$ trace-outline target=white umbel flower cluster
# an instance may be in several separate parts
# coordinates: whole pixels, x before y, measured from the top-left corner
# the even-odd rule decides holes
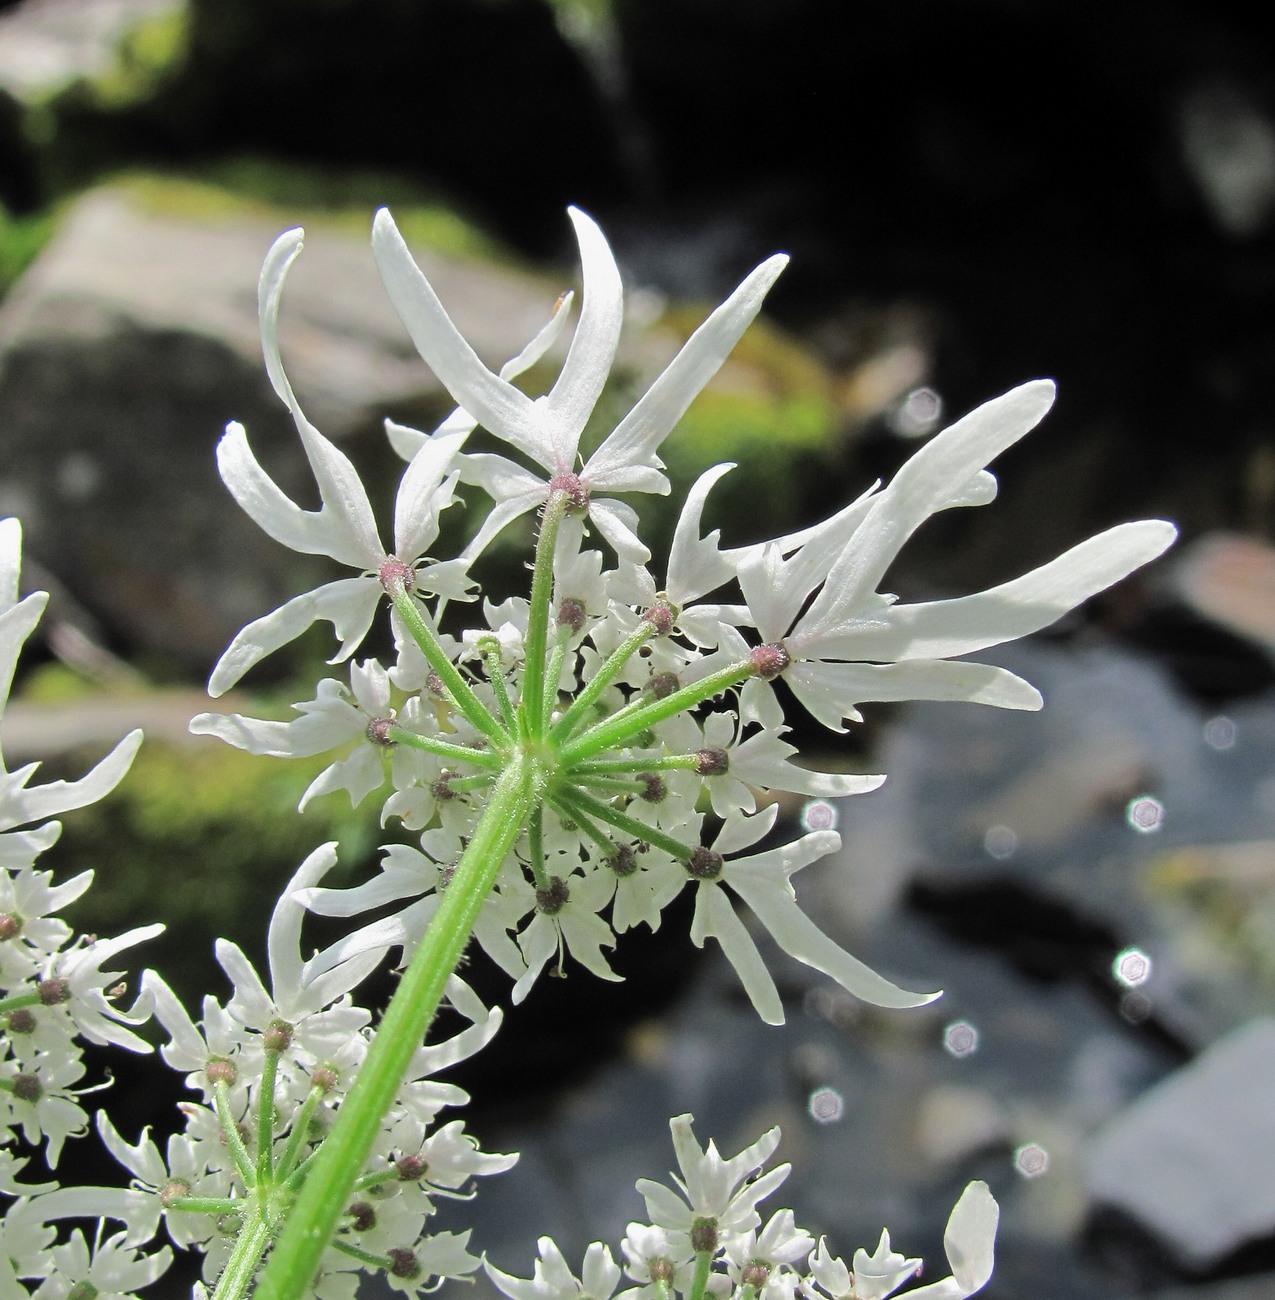
[[[61,1175],[66,1141],[84,1136],[90,1124],[83,1097],[100,1089],[85,1085],[84,1042],[145,1053],[152,1049],[135,1031],[150,1015],[150,998],[144,991],[127,1007],[120,972],[113,967],[119,954],[161,932],[163,925],[145,925],[112,939],[78,935],[59,915],[88,889],[94,877],[90,869],[59,883],[36,863],[61,835],[60,814],[91,804],[109,794],[126,774],[142,738],[133,731],[81,779],[32,785],[37,763],[11,771],[0,753],[0,1204],[5,1207],[0,1232],[0,1296],[70,1296],[77,1285],[96,1287],[77,1294],[129,1294],[163,1274],[172,1256],[167,1246],[147,1252],[124,1232],[99,1229],[90,1244],[80,1229],[58,1236],[61,1219],[109,1213],[110,1197],[74,1205],[55,1181],[32,1183],[19,1178],[30,1157],[18,1151],[39,1149],[50,1172]],[[0,717],[5,710],[20,652],[37,626],[49,598],[41,591],[20,598],[21,529],[16,519],[0,520]]]
[[[721,1300],[884,1300],[923,1275],[922,1261],[893,1252],[886,1230],[871,1255],[860,1247],[847,1264],[796,1224],[792,1210],[778,1210],[763,1224],[757,1205],[776,1191],[791,1170],[786,1163],[761,1172],[781,1140],[775,1128],[736,1156],[723,1159],[712,1142],[702,1150],[693,1136],[691,1115],[681,1115],[670,1122],[680,1172],[672,1176],[673,1188],[646,1178],[636,1184],[645,1201],[649,1223],[630,1223],[621,1247],[623,1270],[603,1243],[589,1245],[578,1280],[551,1238],[541,1238],[532,1278],[523,1280],[485,1263],[486,1274],[510,1300],[698,1300],[708,1295]],[[950,1275],[905,1291],[900,1300],[962,1300],[982,1289],[992,1276],[999,1209],[985,1183],[968,1184],[951,1213],[944,1239]]]
[[[794,762],[778,681],[819,722],[840,731],[865,702],[932,698],[1035,710],[1040,694],[1012,672],[960,657],[1037,630],[1164,551],[1176,532],[1154,520],[1115,527],[1011,583],[959,599],[905,605],[880,589],[892,560],[917,527],[937,511],[990,502],[996,486],[987,464],[1036,425],[1053,402],[1053,383],[1033,381],[986,404],[927,442],[895,476],[819,524],[760,544],[731,547],[702,523],[712,488],[732,466],[711,467],[687,495],[664,573],[653,572],[626,494],[669,491],[658,449],[759,310],[787,258],[770,257],[706,320],[626,417],[585,457],[580,437],[609,376],[624,316],[619,271],[598,226],[572,209],[584,280],[579,318],[558,377],[544,396],[528,397],[513,381],[563,328],[569,296],[556,303],[545,329],[498,374],[487,368],[460,335],[384,209],[373,223],[373,249],[386,288],[417,348],[457,401],[457,410],[431,435],[390,424],[391,443],[409,458],[396,498],[394,550],[380,543],[366,494],[349,460],[306,420],[284,372],[277,329],[285,274],[302,247],[300,230],[282,235],[266,259],[258,294],[267,372],[294,417],[323,505],[304,512],[258,466],[238,425],[226,431],[218,461],[231,493],[269,534],[294,549],[325,554],[358,571],[296,598],[243,629],[212,673],[214,695],[318,618],[332,622],[340,642],[335,663],[355,654],[383,595],[392,603],[397,662],[353,661],[347,678],[326,678],[290,722],[204,713],[191,727],[258,754],[333,756],[304,799],[344,788],[355,803],[378,793],[384,813],[420,835],[419,850],[387,848],[382,875],[344,891],[312,887],[300,896],[313,911],[340,918],[381,911],[351,942],[413,952],[487,802],[516,767],[537,791],[516,812],[521,825],[473,924],[478,943],[510,974],[518,1002],[538,973],[571,957],[605,979],[617,934],[640,924],[657,929],[663,908],[686,888],[696,892],[692,938],[719,943],[764,1019],[778,1023],[785,1011],[739,905],[788,953],[878,1006],[914,1007],[937,995],[904,991],[836,945],[797,905],[794,873],[840,847],[835,831],[820,830],[775,847],[775,810],[757,805],[779,791],[826,799],[872,790],[884,777],[815,771]],[[531,596],[501,592],[474,606],[472,567],[498,532],[533,508],[541,517]],[[468,484],[492,496],[491,508],[458,559],[430,558],[440,518]],[[508,454],[470,454],[466,442],[478,423],[505,445]]]

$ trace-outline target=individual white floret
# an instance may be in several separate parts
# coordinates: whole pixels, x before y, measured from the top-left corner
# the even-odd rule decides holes
[[[521,1279],[504,1272],[485,1260],[483,1266],[488,1276],[498,1289],[512,1300],[610,1300],[621,1278],[621,1270],[615,1262],[608,1247],[598,1242],[592,1243],[586,1250],[579,1279],[575,1277],[560,1250],[551,1238],[546,1236],[538,1239],[538,1256],[531,1279]]]
[[[365,489],[349,459],[306,419],[284,370],[278,344],[278,316],[285,275],[302,248],[303,232],[298,229],[283,233],[268,252],[259,281],[259,315],[266,369],[276,393],[290,410],[323,502],[319,511],[305,511],[285,495],[255,460],[241,425],[230,423],[218,447],[218,465],[224,482],[242,508],[275,540],[295,551],[328,556],[359,571],[361,576],[335,580],[297,597],[241,630],[215,667],[208,686],[211,696],[221,695],[261,659],[290,642],[321,618],[332,624],[341,644],[333,663],[347,659],[364,639],[384,590],[380,576],[387,565],[414,590],[465,599],[468,585],[464,561],[422,562],[437,535],[440,514],[453,500],[450,465],[464,435],[446,434],[428,440],[406,468],[396,496],[393,551],[387,550],[381,541]]]
[[[1155,520],[1119,525],[1075,547],[1048,564],[1001,586],[962,598],[903,606],[877,589],[901,547],[926,518],[955,504],[980,503],[988,494],[961,489],[961,485],[981,484],[986,464],[1032,429],[1053,404],[1054,383],[1040,380],[1023,385],[983,405],[929,441],[904,464],[887,487],[871,494],[857,512],[805,531],[797,549],[787,552],[791,539],[737,552],[739,578],[754,624],[764,643],[776,651],[766,676],[780,674],[812,716],[837,731],[844,719],[859,720],[858,703],[910,699],[962,700],[1018,709],[1040,708],[1039,692],[1004,669],[954,659],[1035,632],[1162,553],[1177,535],[1173,525]],[[750,696],[765,688],[756,678],[742,691],[745,716]]]
[[[966,1187],[953,1210],[944,1235],[944,1246],[952,1275],[906,1292],[903,1300],[962,1300],[982,1289],[990,1279],[994,1263],[994,1247],[1000,1209],[984,1182],[972,1182]],[[921,1272],[921,1260],[902,1256],[892,1249],[888,1231],[884,1231],[874,1252],[855,1250],[852,1268],[829,1252],[823,1240],[809,1262],[810,1278],[803,1289],[810,1300],[884,1300]]]
[[[680,1174],[672,1176],[677,1192],[649,1178],[639,1180],[635,1186],[644,1199],[651,1224],[674,1235],[670,1238],[678,1255],[685,1250],[688,1242],[692,1251],[713,1250],[735,1236],[745,1234],[761,1223],[756,1204],[778,1188],[792,1168],[784,1163],[762,1174],[761,1169],[779,1144],[780,1129],[772,1128],[754,1143],[728,1160],[722,1157],[711,1139],[706,1149],[699,1148],[692,1131],[693,1117],[687,1113],[669,1121]]]
[[[701,850],[685,870],[698,887],[691,936],[700,947],[708,937],[715,938],[734,967],[759,1014],[769,1024],[783,1023],[784,1015],[779,993],[751,934],[738,916],[722,886],[728,886],[750,909],[780,947],[797,960],[833,978],[851,994],[875,1005],[896,1008],[922,1006],[937,997],[938,993],[917,994],[899,988],[836,944],[798,907],[790,878],[795,872],[840,848],[840,838],[834,830],[817,830],[776,848],[742,857],[730,856],[760,841],[774,825],[779,807],[773,804],[751,818],[739,813],[729,814],[710,850]]]
[[[133,929],[113,938],[86,940],[50,960],[44,972],[44,997],[50,997],[48,990],[56,988],[61,996],[60,1003],[81,1037],[100,1045],[115,1045],[134,1052],[149,1053],[152,1046],[129,1029],[150,1019],[150,999],[144,990],[131,1008],[127,1010],[115,1004],[122,972],[101,969],[119,953],[164,932],[165,925],[153,924]]]
[[[373,248],[385,287],[418,350],[462,408],[492,433],[534,462],[543,473],[535,473],[501,456],[465,457],[461,473],[492,495],[495,505],[464,555],[473,559],[510,521],[542,504],[553,484],[568,489],[616,552],[640,562],[650,555],[633,531],[636,517],[628,506],[595,493],[669,491],[657,450],[699,391],[707,384],[759,310],[764,296],[788,260],[780,254],[761,264],[703,324],[625,418],[610,433],[582,467],[578,465],[580,436],[607,380],[619,340],[623,314],[622,289],[614,258],[597,224],[576,208],[569,209],[581,253],[583,294],[580,318],[559,377],[547,395],[533,400],[485,366],[457,330],[409,252],[387,210],[378,211],[373,227]]]
[[[129,1244],[123,1234],[117,1233],[103,1239],[101,1223],[91,1248],[79,1228],[73,1231],[68,1240],[51,1251],[52,1270],[33,1293],[33,1300],[72,1300],[76,1297],[108,1297],[112,1300],[131,1300],[139,1289],[149,1286],[166,1272],[172,1261],[172,1250],[166,1246],[148,1256]]]

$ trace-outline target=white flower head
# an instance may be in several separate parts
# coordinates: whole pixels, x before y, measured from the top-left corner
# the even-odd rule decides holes
[[[729,1159],[722,1157],[711,1139],[706,1150],[699,1147],[692,1132],[693,1117],[687,1113],[669,1121],[681,1176],[672,1175],[677,1192],[653,1180],[641,1179],[636,1185],[645,1202],[652,1225],[680,1234],[688,1235],[693,1250],[708,1249],[707,1240],[711,1236],[713,1249],[733,1235],[747,1233],[761,1223],[755,1205],[778,1187],[792,1169],[787,1163],[761,1174],[762,1167],[778,1145],[781,1131],[774,1127],[748,1147]]]
[[[580,438],[609,375],[619,340],[623,316],[622,285],[612,252],[596,223],[576,207],[569,211],[581,254],[583,290],[580,318],[563,366],[550,392],[534,400],[487,368],[456,328],[406,246],[387,210],[376,213],[372,246],[387,292],[420,353],[466,413],[539,467],[537,473],[499,455],[465,457],[460,473],[492,495],[496,504],[464,555],[474,559],[509,522],[541,504],[554,487],[565,491],[619,554],[640,563],[650,556],[633,529],[637,519],[630,507],[599,493],[669,491],[657,449],[702,388],[708,383],[760,308],[764,296],[788,261],[779,254],[762,263],[700,327],[653,385],[582,466],[578,463]]]
[[[953,506],[982,504],[991,499],[994,481],[983,467],[1033,428],[1053,404],[1054,383],[1038,379],[984,404],[929,441],[905,463],[886,488],[874,491],[824,523],[784,539],[734,552],[743,593],[768,657],[761,676],[781,675],[810,714],[834,730],[843,730],[842,719],[859,720],[858,703],[912,699],[961,700],[1017,709],[1038,709],[1043,701],[1034,687],[1005,669],[955,658],[1031,634],[1161,554],[1174,540],[1177,529],[1165,521],[1149,520],[1115,526],[1018,579],[967,597],[905,605],[877,589],[900,548],[927,517]],[[743,691],[745,713],[764,682],[754,678]]]
[[[320,492],[321,509],[307,512],[290,500],[264,471],[251,452],[242,425],[230,423],[218,448],[218,467],[231,494],[260,527],[281,544],[303,553],[326,555],[359,571],[359,577],[340,579],[293,598],[276,611],[252,622],[237,635],[214,669],[208,689],[214,697],[225,692],[262,658],[289,643],[319,619],[330,621],[342,643],[333,663],[349,657],[365,637],[384,589],[383,576],[404,578],[413,591],[440,593],[456,600],[468,596],[464,562],[422,563],[424,555],[437,536],[439,515],[452,501],[451,462],[465,435],[445,432],[427,441],[412,459],[401,480],[395,504],[394,550],[387,550],[380,539],[366,492],[350,460],[306,419],[283,368],[278,341],[278,315],[286,273],[302,249],[303,232],[298,229],[281,234],[267,254],[259,282],[259,316],[266,367],[275,392],[289,408]]]

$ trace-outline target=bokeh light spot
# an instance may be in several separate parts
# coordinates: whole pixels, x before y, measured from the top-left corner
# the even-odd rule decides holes
[[[1225,715],[1218,715],[1208,719],[1203,728],[1203,736],[1205,743],[1215,750],[1222,751],[1231,749],[1236,743],[1238,729],[1234,721]]]
[[[1131,800],[1126,807],[1126,820],[1133,829],[1144,834],[1156,832],[1161,828],[1165,813],[1164,805],[1151,795],[1141,795]]]
[[[838,1121],[842,1118],[844,1111],[844,1101],[840,1093],[831,1087],[821,1087],[811,1093],[808,1102],[808,1112],[817,1123],[826,1124]]]
[[[1012,856],[1017,849],[1019,841],[1017,833],[1008,826],[998,824],[987,828],[983,842],[985,851],[995,860],[1005,860]]]
[[[1049,1157],[1044,1148],[1035,1143],[1028,1143],[1019,1147],[1014,1154],[1014,1162],[1017,1172],[1024,1178],[1033,1179],[1042,1176],[1048,1169]]]
[[[1128,988],[1133,988],[1145,983],[1150,976],[1152,963],[1150,957],[1143,951],[1135,947],[1130,947],[1117,954],[1112,963],[1112,972],[1116,979]]]
[[[829,803],[822,801],[812,801],[804,806],[802,813],[802,824],[806,831],[811,832],[815,831],[834,830],[837,824],[838,818],[836,809]]]
[[[968,1056],[977,1050],[979,1037],[977,1029],[966,1021],[956,1021],[946,1027],[944,1034],[944,1046],[951,1055],[958,1058]]]

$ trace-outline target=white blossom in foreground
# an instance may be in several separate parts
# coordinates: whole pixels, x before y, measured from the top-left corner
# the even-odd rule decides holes
[[[171,1039],[162,1052],[200,1095],[187,1135],[221,1192],[177,1197],[162,1211],[207,1216],[297,1191],[296,1212],[274,1247],[264,1232],[273,1210],[251,1210],[258,1246],[213,1247],[210,1266],[246,1278],[265,1253],[317,1296],[352,1296],[355,1257],[410,1294],[474,1267],[464,1238],[423,1235],[433,1196],[461,1194],[471,1179],[508,1166],[436,1115],[461,1097],[430,1078],[439,1050],[450,1061],[482,1046],[499,1021],[454,976],[472,939],[510,976],[516,1004],[542,973],[578,965],[606,980],[617,936],[641,923],[654,930],[679,892],[695,891],[692,939],[718,943],[765,1021],[782,1021],[785,1005],[748,922],[754,919],[784,952],[869,1003],[915,1008],[938,994],[901,989],[838,945],[800,906],[798,872],[838,848],[834,813],[784,842],[775,793],[831,798],[871,791],[882,776],[804,766],[784,712],[789,692],[820,722],[839,732],[864,702],[930,698],[1034,710],[1041,696],[1013,673],[962,657],[1039,629],[1164,551],[1175,531],[1161,520],[1119,525],[1016,580],[970,596],[908,605],[881,588],[906,539],[934,513],[990,503],[997,487],[987,465],[1034,426],[1053,402],[1052,382],[1032,381],[982,406],[927,442],[895,475],[818,523],[767,541],[736,544],[711,525],[710,491],[731,466],[708,467],[690,490],[661,573],[624,495],[667,491],[661,445],[753,318],[787,258],[766,259],[703,324],[626,417],[581,454],[618,348],[624,306],[618,266],[597,224],[571,209],[583,269],[580,315],[558,375],[544,396],[528,396],[513,381],[544,355],[566,316],[566,303],[546,304],[549,325],[496,375],[461,336],[384,210],[374,219],[373,250],[383,283],[408,333],[457,406],[432,436],[389,423],[391,443],[410,457],[394,501],[394,550],[382,546],[369,500],[349,460],[308,423],[282,369],[277,322],[284,275],[300,249],[300,232],[285,233],[268,253],[258,292],[267,372],[291,413],[320,490],[321,510],[302,511],[265,476],[235,424],[222,442],[218,464],[234,496],[275,540],[355,569],[245,627],[212,673],[214,695],[321,617],[331,622],[349,659],[387,597],[395,662],[360,661],[346,684],[329,678],[285,720],[205,713],[194,728],[261,755],[332,754],[306,799],[344,788],[355,802],[380,792],[382,819],[401,823],[373,878],[324,887],[325,857],[301,869],[274,913],[269,981],[224,941],[216,952],[236,991],[194,1020],[156,975],[143,986]],[[763,1172],[778,1130],[728,1160],[696,1143],[685,1115],[672,1122],[679,1169],[672,1188],[643,1180],[650,1224],[631,1225],[622,1250],[633,1288],[624,1298],[864,1300],[902,1286],[916,1267],[887,1241],[844,1266],[782,1210],[763,1223],[757,1204],[785,1178],[787,1165]],[[974,1183],[956,1205],[946,1240],[952,1275],[916,1295],[972,1295],[990,1275],[996,1215],[989,1192]],[[547,1240],[531,1280],[488,1270],[513,1300],[610,1296],[619,1283],[612,1254],[591,1249],[579,1279]],[[535,509],[538,520],[529,589],[474,591],[485,548],[512,520]],[[476,487],[494,502],[459,558],[435,559],[439,515]],[[400,963],[401,988],[374,1043],[352,988],[381,960]],[[356,924],[307,958],[298,945],[303,909]],[[443,999],[469,1023],[448,1043],[420,1046]],[[505,445],[499,454],[470,450],[478,426]],[[388,1203],[361,1194],[396,1180],[408,1184]]]
[[[627,1300],[667,1300],[671,1297],[733,1296],[736,1300],[793,1300],[799,1293],[804,1300],[885,1300],[922,1274],[922,1261],[893,1251],[887,1230],[872,1253],[856,1249],[850,1265],[832,1254],[825,1238],[818,1244],[786,1208],[773,1213],[763,1227],[755,1206],[777,1189],[790,1169],[786,1164],[764,1173],[760,1172],[780,1140],[777,1128],[728,1161],[722,1158],[711,1141],[705,1151],[693,1139],[689,1114],[670,1121],[681,1174],[672,1177],[676,1191],[651,1180],[638,1181],[651,1223],[630,1223],[622,1248],[626,1273],[637,1285],[619,1294]],[[962,1300],[982,1289],[992,1276],[999,1209],[985,1183],[973,1182],[966,1187],[951,1214],[943,1240],[951,1275],[906,1291],[906,1300]],[[487,1275],[510,1300],[611,1300],[619,1275],[608,1248],[597,1242],[590,1245],[578,1280],[551,1238],[544,1237],[531,1279],[522,1280],[486,1263]]]

